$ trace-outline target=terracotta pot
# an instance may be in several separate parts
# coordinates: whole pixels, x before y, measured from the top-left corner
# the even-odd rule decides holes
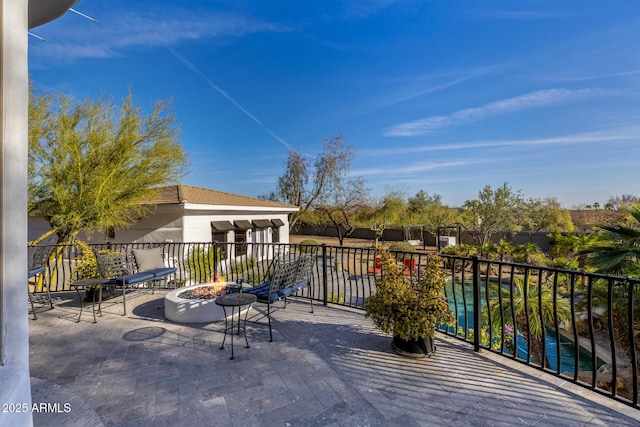
[[[430,357],[436,352],[436,347],[433,338],[426,338],[415,340],[404,340],[394,335],[392,344],[395,352],[401,355],[411,357]]]

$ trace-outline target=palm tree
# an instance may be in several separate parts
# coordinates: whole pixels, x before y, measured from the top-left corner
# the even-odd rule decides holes
[[[529,264],[536,264],[547,259],[541,249],[534,243],[530,243],[532,242],[516,246],[512,251],[512,255],[515,261],[520,263]]]
[[[605,232],[605,239],[595,245],[578,252],[587,258],[588,263],[600,273],[622,276],[640,277],[640,205],[636,204],[626,210],[630,215],[626,220],[614,225],[599,225],[598,227]],[[628,321],[628,301],[629,295],[624,293],[619,294],[619,290],[614,295],[611,312],[606,313],[613,321],[613,332],[627,355],[631,360],[632,349],[628,342],[630,328],[636,329],[640,321],[638,314],[639,304],[636,297],[634,304],[635,317],[631,326]],[[607,307],[606,287],[599,284],[594,287],[594,294],[600,306]]]
[[[499,253],[499,249],[497,245],[494,243],[490,241],[482,245],[478,246],[479,255],[482,257],[486,259],[492,260],[496,258]]]
[[[500,261],[505,261],[505,257],[511,255],[513,251],[514,247],[512,243],[509,242],[502,239],[501,239],[498,244],[497,243],[500,259]]]
[[[564,235],[558,232],[553,234],[551,237],[553,246],[550,252],[556,258],[560,257],[575,258],[578,264],[578,268],[582,271],[586,271],[587,267],[587,249],[593,246],[602,239],[602,235],[599,233],[592,233],[588,234],[583,232],[577,234],[571,233]]]
[[[579,251],[577,255],[584,255],[588,256],[587,262],[596,269],[599,273],[624,276],[640,277],[640,205],[635,205],[627,210],[630,215],[627,221],[612,225],[601,224],[597,227],[605,232],[605,240]]]
[[[489,308],[493,324],[494,336],[501,336],[500,328],[504,328],[505,334],[505,345],[512,354],[516,355],[516,341],[511,335],[519,332],[527,344],[534,362],[542,366],[549,366],[548,360],[542,360],[542,354],[544,331],[546,327],[562,323],[570,325],[571,313],[571,305],[568,299],[560,295],[556,295],[553,285],[526,282],[521,278],[515,277],[512,283],[511,289],[500,287],[501,299],[497,295],[490,301]],[[539,316],[542,311],[542,318]]]

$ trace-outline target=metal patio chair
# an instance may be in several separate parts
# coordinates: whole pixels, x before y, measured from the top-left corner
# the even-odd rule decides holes
[[[273,341],[272,330],[271,314],[279,308],[286,308],[287,298],[297,291],[310,284],[310,276],[315,259],[315,254],[295,254],[291,253],[275,258],[272,262],[272,266],[273,272],[268,280],[252,288],[244,288],[242,292],[254,294],[257,298],[257,302],[266,304],[266,313],[264,313],[268,320],[270,338],[269,342]],[[310,290],[311,313],[313,309],[312,291]],[[278,301],[282,301],[282,306],[278,307],[275,305]]]
[[[29,303],[30,303],[34,320],[37,320],[35,301],[36,297],[37,283],[41,276],[42,289],[46,291],[46,296],[38,294],[37,299],[44,304],[42,308],[49,306],[49,310],[54,308],[46,275],[46,271],[48,267],[49,257],[52,251],[52,246],[56,244],[57,240],[57,236],[53,235],[38,243],[34,248],[30,260],[30,264],[28,270],[28,281],[35,278],[36,282],[33,292],[28,292]]]

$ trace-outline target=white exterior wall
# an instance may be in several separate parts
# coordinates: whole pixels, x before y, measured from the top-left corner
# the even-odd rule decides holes
[[[185,242],[211,242],[211,221],[229,221],[232,223],[238,220],[245,220],[252,221],[258,219],[280,219],[286,224],[280,228],[280,243],[289,243],[289,234],[287,214],[249,214],[220,214],[216,215],[204,214],[199,214],[185,215],[184,220],[184,234]],[[268,233],[268,240],[262,243],[272,243],[272,232],[271,227]],[[256,242],[253,239],[253,230],[248,230],[251,236],[248,237],[248,242]],[[230,242],[234,232],[232,231],[229,236]]]
[[[285,214],[282,214],[274,216],[270,219],[279,219],[284,222],[284,225],[280,227],[280,243],[289,243],[290,234],[289,231],[289,225],[288,216],[285,212]]]
[[[280,243],[289,243],[288,214],[280,210],[271,212],[265,207],[257,211],[251,210],[223,212],[198,205],[190,205],[188,210],[181,207],[171,206],[160,206],[152,213],[128,229],[115,231],[115,237],[108,240],[117,243],[146,242],[152,243],[173,242],[212,242],[211,221],[228,221],[232,223],[237,220],[274,219],[280,219],[285,225],[280,227]],[[29,229],[28,240],[34,240],[50,229],[48,224],[42,217],[29,217]],[[89,236],[82,234],[77,238],[90,243],[103,243],[107,241],[104,233],[93,233]],[[267,240],[261,243],[273,243],[273,230],[271,226],[267,231]],[[257,243],[253,234],[253,230],[249,230],[250,234],[246,242]],[[228,241],[232,242],[234,238],[234,231],[230,231]]]
[[[115,233],[115,238],[109,239],[109,241],[120,243],[141,242],[147,243],[176,242],[185,242],[183,229],[184,219],[178,212],[159,210],[153,214],[144,218],[129,229],[123,230],[117,230]]]

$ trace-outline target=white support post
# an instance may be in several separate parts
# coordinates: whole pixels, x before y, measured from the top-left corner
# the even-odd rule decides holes
[[[3,0],[0,6],[0,100],[0,161],[1,165],[0,180],[0,396],[0,403],[21,405],[11,407],[12,411],[0,413],[0,426],[32,426],[30,377],[29,370],[29,345],[27,299],[27,173],[28,133],[28,0]]]

